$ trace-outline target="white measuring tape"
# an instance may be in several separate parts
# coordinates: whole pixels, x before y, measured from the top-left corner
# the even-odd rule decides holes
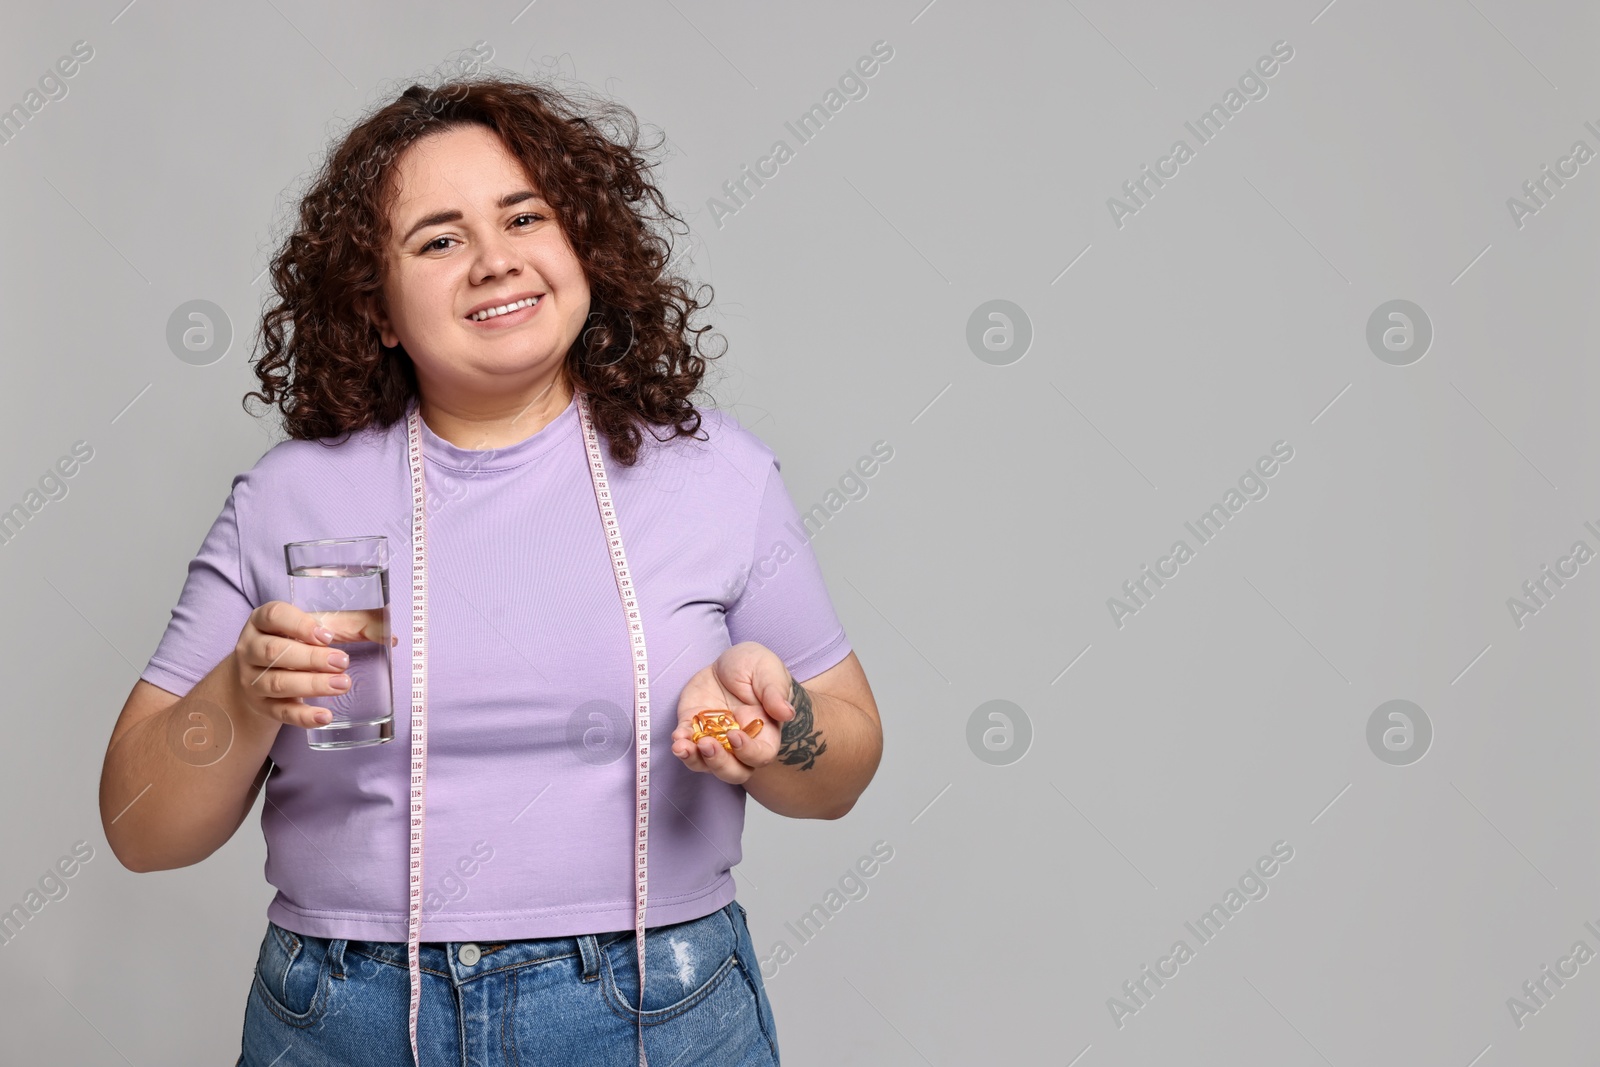
[[[408,416],[408,452],[413,494],[412,537],[412,675],[408,949],[409,991],[408,1025],[414,1064],[421,1067],[417,1038],[420,997],[420,936],[422,907],[424,804],[426,769],[426,579],[425,502],[420,402]],[[650,740],[649,679],[641,617],[606,474],[599,438],[594,426],[586,394],[581,389],[575,391],[592,480],[616,582],[623,603],[634,664],[636,767],[635,880],[636,899],[635,924],[640,1003],[636,1029],[640,1067],[647,1065],[642,1035],[645,976],[645,922],[648,878],[647,850],[648,834]]]

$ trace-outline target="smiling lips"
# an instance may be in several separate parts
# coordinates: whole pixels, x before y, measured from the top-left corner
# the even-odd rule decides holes
[[[523,310],[533,308],[542,300],[542,294],[516,300],[506,304],[491,307],[470,313],[466,317],[468,321],[477,322],[485,322],[507,316],[514,315]]]

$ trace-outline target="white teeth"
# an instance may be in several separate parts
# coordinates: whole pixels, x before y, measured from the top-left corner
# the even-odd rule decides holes
[[[488,309],[474,314],[468,317],[474,321],[484,321],[488,318],[503,315],[537,303],[539,297],[522,299],[513,303]]]

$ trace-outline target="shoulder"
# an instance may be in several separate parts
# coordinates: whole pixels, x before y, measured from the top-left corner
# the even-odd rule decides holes
[[[746,427],[734,413],[717,407],[696,407],[697,412],[701,415],[702,428],[712,441],[729,450],[765,463],[775,458],[775,453],[760,436]]]
[[[368,471],[392,459],[395,449],[403,448],[404,422],[400,421],[383,427],[371,427],[338,437],[309,440],[291,438],[274,443],[251,468],[234,477],[235,491],[243,484],[249,491],[268,493],[279,500],[296,490],[313,491],[343,484],[347,480],[359,485]]]
[[[780,466],[775,452],[759,435],[744,425],[736,414],[720,408],[696,405],[696,410],[700,417],[700,426],[692,436],[675,435],[666,441],[660,441],[653,447],[671,455],[668,465],[685,463],[705,475],[720,471],[742,484],[751,484],[759,492],[770,469]],[[655,428],[652,436],[659,438],[665,436],[661,428]]]

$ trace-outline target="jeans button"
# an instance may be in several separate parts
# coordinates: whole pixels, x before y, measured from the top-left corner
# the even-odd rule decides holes
[[[469,943],[464,945],[459,949],[458,956],[460,963],[465,966],[470,967],[478,963],[481,957],[481,951],[476,944]]]

